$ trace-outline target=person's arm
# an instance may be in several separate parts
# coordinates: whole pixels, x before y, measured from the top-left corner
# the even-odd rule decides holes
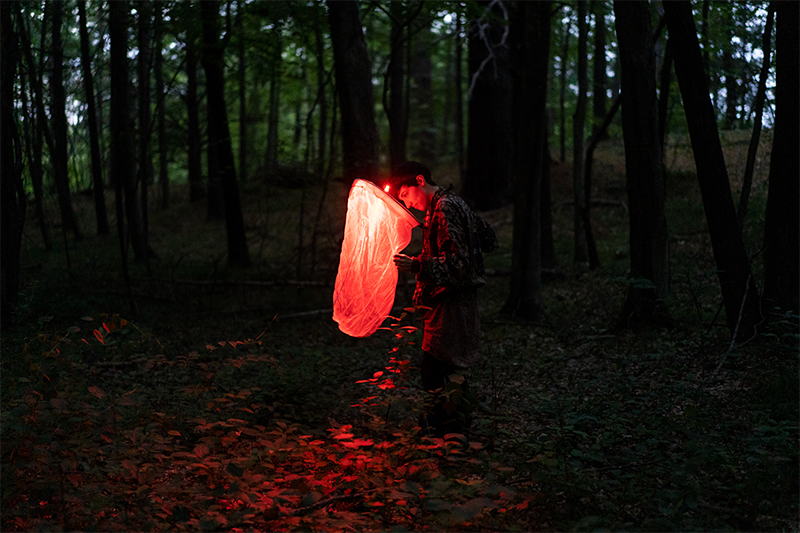
[[[469,259],[470,255],[467,232],[467,214],[457,199],[445,197],[439,201],[438,208],[434,212],[430,222],[431,226],[430,231],[435,240],[438,250],[436,255],[429,256],[421,255],[417,258],[419,262],[419,271],[417,275],[417,280],[431,283],[440,286],[462,286],[470,284],[469,273]]]
[[[399,271],[411,273],[416,273],[420,271],[420,263],[419,258],[410,256],[403,254],[396,254],[393,259],[394,263]]]

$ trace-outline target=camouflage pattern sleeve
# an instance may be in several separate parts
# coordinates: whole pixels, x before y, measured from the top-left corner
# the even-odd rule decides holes
[[[469,213],[468,209],[461,199],[454,195],[443,194],[433,210],[426,229],[422,253],[420,257],[420,271],[417,276],[417,280],[441,287],[471,286],[470,274]]]

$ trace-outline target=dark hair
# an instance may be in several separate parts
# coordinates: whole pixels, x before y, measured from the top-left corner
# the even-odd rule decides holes
[[[421,174],[426,182],[432,185],[437,185],[432,179],[430,170],[424,164],[414,161],[409,161],[398,166],[384,184],[384,189],[387,193],[396,198],[400,190],[404,186],[417,186],[416,177]]]

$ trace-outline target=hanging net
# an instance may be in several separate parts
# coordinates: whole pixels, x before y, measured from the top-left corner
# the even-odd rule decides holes
[[[410,211],[370,181],[356,179],[349,193],[343,243],[333,297],[333,320],[337,322],[341,331],[353,337],[365,337],[371,335],[389,314],[394,302],[398,275],[397,269],[393,262],[393,256],[405,248],[410,242],[412,229],[419,224]]]

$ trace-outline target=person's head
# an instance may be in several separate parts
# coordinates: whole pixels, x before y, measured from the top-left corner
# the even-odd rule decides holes
[[[406,207],[418,209],[423,211],[427,209],[428,202],[422,201],[417,197],[423,195],[429,196],[436,186],[436,184],[431,177],[431,171],[424,165],[415,161],[409,161],[399,166],[393,171],[391,176],[385,183],[384,190],[396,199],[402,202]]]

